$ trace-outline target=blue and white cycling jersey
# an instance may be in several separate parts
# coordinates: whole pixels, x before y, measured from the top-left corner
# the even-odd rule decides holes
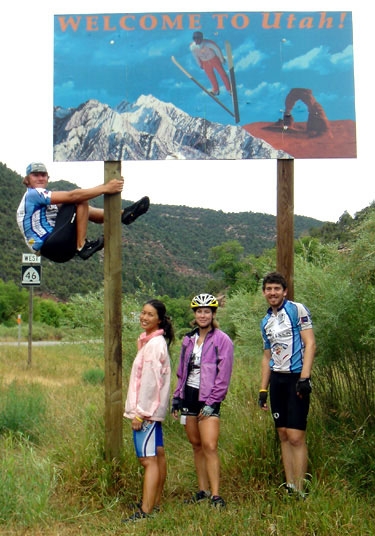
[[[271,354],[270,367],[272,371],[279,372],[301,372],[303,364],[303,359],[304,347],[300,332],[306,329],[312,329],[312,323],[310,311],[302,304],[294,302],[285,299],[284,302],[275,315],[272,311],[272,308],[269,308],[266,315],[261,322],[261,328],[264,349],[271,349]]]
[[[22,199],[17,211],[17,222],[28,246],[34,253],[39,251],[47,237],[51,234],[55,226],[56,218],[58,211],[57,205],[51,205],[51,191],[41,188],[28,188]]]

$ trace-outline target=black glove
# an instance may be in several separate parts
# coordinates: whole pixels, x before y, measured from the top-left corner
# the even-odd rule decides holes
[[[262,408],[266,406],[267,402],[268,391],[264,390],[260,390],[259,393],[258,404],[260,408]]]
[[[179,398],[173,398],[172,403],[172,407],[171,412],[172,414],[181,410],[181,399]]]
[[[296,392],[299,397],[302,398],[307,395],[311,393],[312,389],[311,381],[310,378],[300,378],[297,380],[296,387]]]

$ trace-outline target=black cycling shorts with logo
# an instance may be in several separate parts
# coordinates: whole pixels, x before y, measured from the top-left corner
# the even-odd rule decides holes
[[[310,395],[306,395],[301,399],[297,396],[296,389],[296,385],[297,381],[300,377],[300,373],[285,373],[271,372],[270,383],[270,399],[272,414],[276,428],[282,428],[295,429],[305,431],[307,427],[307,420],[310,402]]]
[[[185,391],[185,400],[181,401],[182,408],[181,415],[194,416],[198,416],[203,407],[207,404],[198,400],[199,390],[188,386],[186,386]],[[211,416],[220,417],[220,403],[216,403],[212,405],[215,409],[213,415]]]

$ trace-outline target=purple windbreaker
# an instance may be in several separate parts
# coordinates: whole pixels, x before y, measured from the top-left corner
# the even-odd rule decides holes
[[[200,378],[199,401],[203,402],[208,405],[221,402],[225,399],[229,386],[233,365],[234,350],[232,341],[226,333],[217,328],[210,331],[207,335],[203,344],[200,369]],[[177,372],[178,383],[172,398],[185,399],[185,385],[187,380],[189,360],[194,348],[196,328],[185,336],[182,343],[182,347],[180,355],[180,360]]]

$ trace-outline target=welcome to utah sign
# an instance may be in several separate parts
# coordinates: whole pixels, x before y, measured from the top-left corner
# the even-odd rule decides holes
[[[114,161],[175,158],[196,159],[306,158],[350,158],[356,156],[353,42],[351,12],[266,12],[156,13],[57,15],[54,21],[54,160],[59,161],[90,160]]]

